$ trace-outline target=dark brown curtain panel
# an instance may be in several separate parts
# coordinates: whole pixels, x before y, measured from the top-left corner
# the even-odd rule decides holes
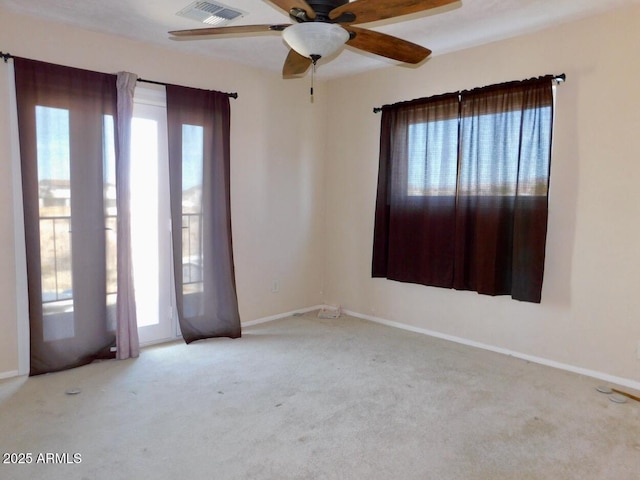
[[[382,124],[380,164],[373,257],[373,276],[408,282],[445,287],[450,287],[453,279],[455,218],[459,103],[457,93],[414,102],[409,102],[393,109],[382,109]]]
[[[167,86],[167,105],[170,175],[170,186],[174,265],[178,314],[182,335],[187,343],[211,337],[241,337],[241,330],[236,291],[232,246],[230,204],[230,108],[228,95],[222,93],[176,86]]]
[[[551,76],[539,79],[503,84],[450,95],[400,104],[383,109],[380,150],[380,167],[373,253],[373,276],[434,286],[476,291],[487,295],[511,295],[514,299],[540,303],[545,253],[553,108],[553,87]],[[450,103],[446,113],[425,115],[421,112],[439,109],[445,100]]]
[[[109,348],[115,345],[115,266],[107,268],[106,258],[109,252],[115,252],[115,181],[113,172],[116,104],[116,76],[15,58],[15,74],[23,187],[30,323],[31,375],[61,370],[85,364],[97,358],[113,356]]]
[[[515,299],[539,303],[541,298],[546,238],[553,96],[551,78],[511,83],[461,93],[460,168],[456,222],[456,267],[454,287],[494,295],[510,295]]]

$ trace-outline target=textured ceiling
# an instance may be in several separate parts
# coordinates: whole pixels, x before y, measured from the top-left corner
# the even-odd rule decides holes
[[[207,27],[196,21],[175,15],[193,0],[0,0],[0,7],[22,14],[33,15],[49,20],[77,26],[85,29],[113,34],[219,59],[228,60],[280,73],[288,49],[278,32],[256,36],[179,41],[169,39],[168,30]],[[428,47],[437,55],[533,31],[632,4],[639,4],[640,0],[461,0],[450,5],[424,13],[401,17],[393,22],[378,22],[366,26]],[[396,64],[395,62],[347,47],[334,58],[320,60],[317,74],[323,78],[334,78]],[[223,0],[223,3],[249,13],[232,25],[255,24],[289,23],[289,18],[266,0]]]

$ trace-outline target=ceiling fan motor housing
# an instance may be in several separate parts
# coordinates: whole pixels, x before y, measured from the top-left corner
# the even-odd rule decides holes
[[[349,0],[308,0],[307,2],[310,7],[315,11],[316,15],[315,21],[322,21],[327,22],[334,23],[334,20],[329,20],[329,13],[334,9],[345,4],[349,3]]]

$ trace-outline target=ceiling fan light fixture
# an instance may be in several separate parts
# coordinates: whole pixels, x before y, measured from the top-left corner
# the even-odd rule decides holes
[[[301,55],[308,58],[329,56],[338,51],[350,38],[349,32],[337,24],[322,22],[305,22],[288,26],[283,32],[283,37],[287,44],[294,50]]]

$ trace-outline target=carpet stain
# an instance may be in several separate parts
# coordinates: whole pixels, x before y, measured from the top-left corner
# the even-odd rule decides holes
[[[557,429],[555,425],[541,418],[536,416],[528,420],[523,427],[521,431],[521,434],[526,437],[537,436],[549,436],[553,434]]]

